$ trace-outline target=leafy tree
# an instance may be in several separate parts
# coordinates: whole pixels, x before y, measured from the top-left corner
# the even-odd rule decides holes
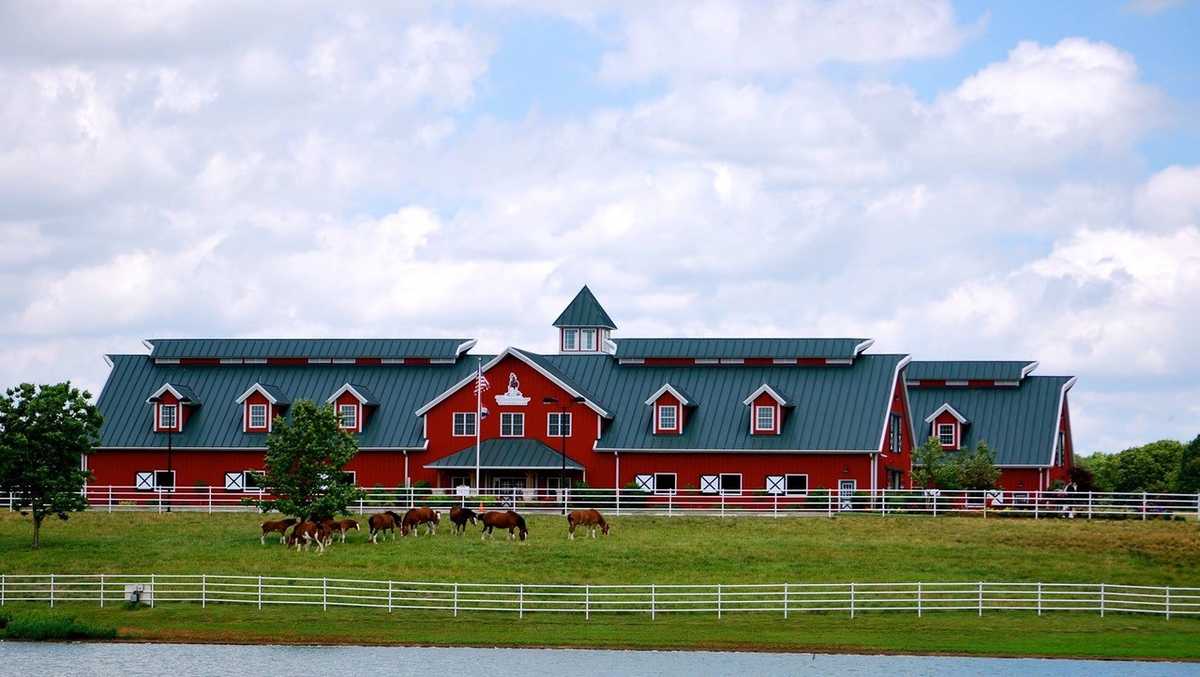
[[[299,401],[292,405],[292,419],[290,423],[279,416],[273,421],[272,430],[267,439],[266,470],[260,481],[273,498],[256,502],[264,510],[275,510],[302,520],[330,518],[345,511],[347,506],[364,495],[360,490],[343,481],[342,468],[357,454],[357,443],[352,435],[340,427],[338,416],[331,406],[319,407],[310,401]]]
[[[993,453],[985,442],[980,441],[974,451],[970,453],[964,452],[955,459],[952,465],[959,487],[970,490],[985,490],[995,488],[1000,476],[1000,470],[996,467]]]
[[[1071,467],[1070,476],[1071,482],[1075,484],[1078,491],[1083,492],[1089,492],[1098,491],[1096,480],[1092,471],[1085,465],[1077,464]]]
[[[1094,490],[1100,492],[1115,492],[1118,481],[1117,473],[1118,469],[1115,454],[1098,453],[1085,457],[1077,457],[1075,467],[1089,471],[1093,478]]]
[[[1184,448],[1181,457],[1181,461],[1176,483],[1176,491],[1184,493],[1193,493],[1200,492],[1200,434]]]
[[[915,485],[925,488],[953,489],[957,487],[957,477],[952,464],[948,460],[940,443],[936,437],[930,437],[923,445],[914,450],[912,477]]]
[[[81,491],[91,474],[81,468],[81,456],[89,452],[98,440],[102,417],[91,401],[90,393],[73,388],[68,381],[60,384],[36,386],[26,383],[7,390],[0,398],[0,491],[13,493],[15,507],[24,515],[33,514],[33,548],[40,548],[40,529],[45,518],[51,514],[65,521],[70,513],[86,509],[87,503]]]
[[[1161,440],[1143,446],[1124,450],[1116,455],[1116,483],[1115,490],[1121,492],[1149,492],[1160,493],[1172,491],[1176,482],[1183,453],[1183,444],[1174,440]]]

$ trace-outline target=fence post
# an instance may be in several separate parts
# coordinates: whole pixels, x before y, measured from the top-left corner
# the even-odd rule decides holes
[[[202,608],[206,608],[206,587],[207,589],[206,581],[207,575],[202,573],[202,594],[201,592],[202,600]]]
[[[1168,585],[1165,589],[1165,611],[1166,619],[1170,621],[1171,613],[1171,590]]]
[[[621,505],[620,500],[621,494],[621,490],[618,485],[615,489],[615,511],[617,516],[621,516]],[[1198,514],[1200,514],[1200,502],[1198,502]],[[1198,495],[1198,499],[1200,499],[1200,495]]]
[[[855,585],[852,581],[850,584],[850,618],[853,619],[855,615]]]
[[[1040,616],[1042,615],[1042,610],[1043,588],[1042,583],[1039,581],[1037,584],[1037,615]]]
[[[153,608],[155,607],[157,594],[156,581],[156,575],[152,573],[151,578],[151,586],[150,607]]]
[[[829,489],[827,492],[827,517],[832,517],[833,513],[833,490]]]
[[[0,574],[0,606],[5,605],[6,601],[5,599],[6,595],[6,574]]]
[[[213,490],[210,485],[207,489],[208,497],[207,495],[208,507],[208,513],[211,514],[212,512],[212,500]]]
[[[457,618],[459,611],[459,584],[455,582],[453,592],[453,616]]]
[[[108,496],[107,505],[107,512],[112,513],[112,485],[108,485],[107,490],[107,498]],[[11,503],[11,497],[10,500]]]
[[[1105,615],[1105,584],[1101,583],[1100,586],[1100,616],[1103,618]]]
[[[933,499],[933,516],[936,517],[938,513],[938,502],[940,495],[935,493],[932,497]]]
[[[880,500],[881,510],[881,516],[886,516],[887,512],[886,493],[887,489],[886,487],[882,489]]]
[[[1088,502],[1087,519],[1092,519],[1093,513],[1093,492],[1089,490],[1088,495]]]
[[[327,609],[327,577],[322,577],[322,601],[323,611]]]
[[[590,620],[590,584],[585,584],[585,620]]]
[[[978,614],[981,618],[983,614],[983,582],[978,582]]]
[[[651,617],[653,621],[656,616],[656,611],[655,606],[656,602],[655,597],[655,584],[651,584]]]
[[[519,618],[523,618],[524,613],[523,594],[523,584],[518,584],[518,589]]]
[[[1144,490],[1142,498],[1141,511],[1142,520],[1145,521],[1147,517],[1146,515],[1147,509],[1147,494]]]
[[[789,584],[785,582],[784,587],[784,592],[783,605],[784,617],[785,621],[788,617],[789,611]]]
[[[257,606],[261,611],[262,605],[262,576],[258,576],[257,583]]]
[[[722,489],[720,493],[720,504],[721,516],[724,517],[725,515],[725,495]]]
[[[918,581],[917,586],[917,610],[919,618],[923,616],[922,595],[922,582]]]
[[[102,609],[104,607],[105,579],[105,575],[100,573],[99,592],[99,605]]]
[[[718,619],[722,618],[722,584],[717,584],[716,592],[717,600],[717,609]]]
[[[673,516],[673,492],[668,492],[667,496],[668,504],[668,516]]]
[[[393,582],[389,578],[387,591],[388,593],[388,613],[391,613],[393,609]]]
[[[49,605],[52,609],[54,607],[55,581],[55,575],[51,573],[50,578],[49,601]]]
[[[1034,493],[1034,506],[1035,520],[1039,519],[1040,507],[1040,501],[1041,497],[1040,495],[1040,491]]]

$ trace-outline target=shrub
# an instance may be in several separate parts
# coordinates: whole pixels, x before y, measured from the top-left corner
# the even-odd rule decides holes
[[[116,629],[78,620],[73,616],[47,611],[36,611],[15,615],[8,620],[6,630],[6,638],[12,640],[44,641],[49,640],[97,639],[113,639],[116,635]]]
[[[10,621],[12,617],[12,612],[5,610],[0,610],[0,629],[4,629]]]

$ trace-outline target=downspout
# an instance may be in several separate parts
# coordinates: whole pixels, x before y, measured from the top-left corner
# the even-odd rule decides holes
[[[619,490],[620,488],[619,476],[620,472],[620,458],[619,451],[614,451],[615,464],[614,485],[614,489]]]
[[[409,460],[407,454],[407,450],[402,450],[403,455],[404,459],[404,478],[405,486],[407,489],[410,485],[409,468]]]

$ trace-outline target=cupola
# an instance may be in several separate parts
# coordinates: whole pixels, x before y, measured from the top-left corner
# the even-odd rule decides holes
[[[559,330],[559,341],[560,353],[612,353],[616,349],[610,339],[611,332],[618,328],[587,286],[585,284],[552,325]]]

